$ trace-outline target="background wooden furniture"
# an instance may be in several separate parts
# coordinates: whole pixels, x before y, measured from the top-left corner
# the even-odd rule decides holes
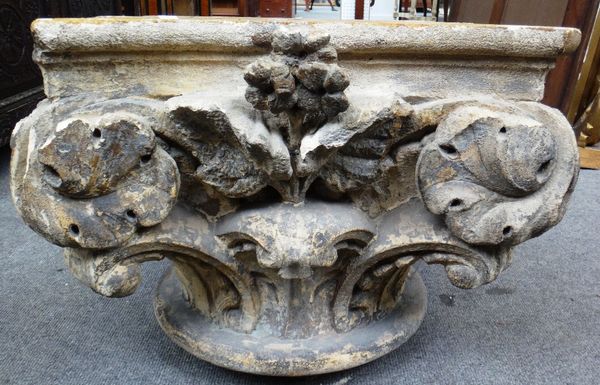
[[[190,16],[227,16],[250,17],[262,16],[267,17],[271,16],[276,17],[291,17],[292,1],[260,0],[129,0],[133,3],[134,15],[167,15]],[[263,7],[263,3],[274,3],[269,9],[273,15],[268,15],[266,10],[264,16],[260,11]],[[280,3],[287,3],[286,13],[279,12]]]
[[[592,30],[587,50],[573,95],[570,101],[567,116],[571,120],[576,120],[574,127],[580,147],[580,152],[581,166],[587,168],[600,169],[600,12],[596,17]]]
[[[7,144],[12,130],[17,121],[28,115],[44,96],[40,71],[32,60],[32,39],[28,29],[33,20],[40,17],[86,17],[102,15],[117,15],[122,13],[123,5],[120,0],[96,0],[92,1],[72,0],[0,0],[0,147]]]
[[[293,2],[290,0],[259,0],[260,8],[259,15],[262,17],[280,17],[289,18],[293,17]]]
[[[0,146],[7,144],[13,127],[17,121],[29,114],[37,102],[43,98],[43,93],[41,87],[41,76],[38,69],[31,60],[32,40],[28,30],[28,25],[41,14],[42,10],[38,2],[25,3],[6,0],[0,0]]]
[[[452,0],[448,17],[449,21],[500,24],[529,25],[554,26],[574,27],[582,30],[582,41],[579,47],[574,53],[559,58],[554,69],[548,75],[543,103],[560,109],[567,115],[588,46],[592,29],[600,3],[600,0],[546,0],[542,2],[515,0]],[[571,122],[576,118],[571,115]]]
[[[245,14],[242,10],[245,4],[245,0],[210,0],[210,12],[211,16],[241,16]]]

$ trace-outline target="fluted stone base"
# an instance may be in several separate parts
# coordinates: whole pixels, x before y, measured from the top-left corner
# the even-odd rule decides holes
[[[218,326],[191,306],[187,299],[177,276],[172,269],[165,274],[158,287],[155,299],[155,314],[163,330],[176,343],[195,356],[219,366],[239,371],[262,375],[285,376],[298,376],[319,374],[337,371],[361,365],[383,356],[403,344],[416,332],[422,321],[426,312],[427,292],[420,276],[416,271],[412,271],[404,286],[402,297],[395,310],[385,316],[362,327],[358,327],[347,332],[323,334],[308,338],[297,339],[281,338],[271,336],[268,330],[258,329],[249,334]]]

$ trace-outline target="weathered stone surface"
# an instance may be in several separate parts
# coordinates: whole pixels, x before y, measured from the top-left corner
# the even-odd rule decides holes
[[[174,266],[160,284],[155,303],[156,315],[165,332],[188,351],[217,365],[253,373],[294,376],[328,372],[360,365],[395,349],[416,331],[426,311],[426,290],[413,267],[418,261],[443,265],[452,284],[466,289],[492,282],[511,262],[511,247],[541,234],[561,219],[577,176],[577,153],[572,129],[560,113],[538,103],[545,75],[557,54],[574,49],[579,33],[571,29],[401,23],[319,23],[247,20],[102,18],[89,20],[38,21],[34,26],[37,60],[43,70],[49,98],[19,124],[12,137],[12,194],[19,212],[33,229],[66,249],[65,260],[74,276],[97,292],[113,298],[132,294],[140,283],[140,263],[168,258]]]
[[[466,242],[480,245],[517,244],[539,234],[561,218],[578,172],[577,151],[573,144],[574,137],[565,118],[551,109],[540,104],[524,103],[507,104],[495,101],[468,104],[455,109],[439,124],[436,132],[421,153],[417,167],[419,187],[426,207],[434,213],[444,215],[449,229]]]
[[[121,105],[118,101],[102,102],[70,98],[56,105],[45,101],[27,118],[19,123],[13,136],[12,191],[17,208],[33,229],[61,246],[76,246],[93,249],[115,247],[125,243],[139,228],[153,226],[165,219],[176,200],[179,184],[179,175],[175,162],[165,151],[156,146],[155,136],[152,129],[161,124],[160,119],[149,114],[141,117],[131,106]]]

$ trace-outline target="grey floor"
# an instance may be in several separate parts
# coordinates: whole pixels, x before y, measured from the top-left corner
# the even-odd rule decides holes
[[[422,326],[409,342],[393,353],[372,363],[341,373],[290,380],[239,374],[204,363],[173,344],[161,331],[153,316],[151,301],[154,287],[166,263],[153,263],[145,265],[144,282],[135,295],[122,299],[108,299],[95,294],[75,281],[64,267],[60,249],[47,243],[25,226],[17,217],[9,197],[8,178],[9,152],[3,148],[0,157],[0,384],[280,384],[284,383],[341,385],[348,384],[600,384],[600,172],[583,171],[566,217],[560,225],[544,235],[517,248],[513,264],[495,283],[470,291],[459,290],[450,285],[440,267],[420,267],[429,290],[429,309]]]

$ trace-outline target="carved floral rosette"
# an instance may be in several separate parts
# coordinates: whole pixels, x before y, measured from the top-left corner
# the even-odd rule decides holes
[[[511,247],[546,231],[560,220],[577,176],[577,150],[570,125],[559,112],[536,102],[487,97],[407,98],[393,90],[383,90],[369,106],[352,103],[345,92],[353,79],[338,62],[338,54],[329,34],[300,32],[279,26],[253,38],[256,45],[271,51],[248,64],[244,71],[245,90],[236,95],[199,91],[168,97],[101,95],[81,93],[42,102],[33,114],[19,123],[12,138],[12,194],[20,215],[37,233],[65,248],[66,263],[76,277],[101,295],[118,297],[133,294],[140,281],[140,262],[169,258],[174,264],[165,293],[179,296],[189,311],[198,315],[218,333],[225,330],[243,338],[292,344],[339,338],[354,331],[360,332],[404,310],[409,281],[419,279],[412,267],[417,261],[444,265],[451,283],[464,289],[492,282],[511,262]],[[404,341],[382,342],[391,346],[359,357],[350,353],[338,362],[318,362],[320,345],[315,342],[313,364],[291,364],[280,356],[272,366],[253,356],[246,365],[231,352],[209,354],[206,347],[161,322],[164,329],[190,351],[225,367],[270,374],[304,374],[343,369],[375,358]],[[156,306],[159,320],[172,309],[159,298]],[[412,334],[422,318],[423,306],[414,315]]]

